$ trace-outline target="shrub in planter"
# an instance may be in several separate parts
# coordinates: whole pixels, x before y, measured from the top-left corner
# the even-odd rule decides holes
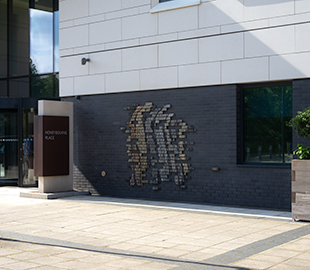
[[[293,151],[294,152],[292,153],[297,155],[299,159],[310,159],[310,146],[303,146],[302,144],[298,144],[298,145],[297,149]]]
[[[298,136],[303,138],[310,139],[310,106],[302,111],[298,111],[296,116],[290,120],[291,121],[287,124],[293,128]],[[310,146],[304,146],[298,143],[298,147],[294,152],[298,157],[300,159],[310,159]]]
[[[290,124],[294,129],[298,135],[299,136],[305,138],[310,138],[310,106],[302,111],[298,111],[296,116],[295,117],[291,119]]]
[[[304,146],[299,143],[297,149],[293,153],[297,155],[299,158],[292,161],[292,218],[295,220],[305,220],[310,221],[310,146]],[[295,117],[290,120],[289,124],[296,132],[299,137],[310,139],[310,106],[302,111],[299,111]]]

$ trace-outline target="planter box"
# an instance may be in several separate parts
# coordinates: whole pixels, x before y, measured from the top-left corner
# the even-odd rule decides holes
[[[310,160],[296,160],[298,159],[292,161],[292,218],[295,220],[305,220],[310,221]]]

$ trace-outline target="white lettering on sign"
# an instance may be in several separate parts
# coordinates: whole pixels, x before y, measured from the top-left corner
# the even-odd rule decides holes
[[[53,130],[49,130],[45,131],[45,140],[50,140],[48,141],[55,140],[55,136],[57,136],[64,135],[64,136],[68,135],[68,132],[67,131]]]
[[[67,131],[52,130],[48,130],[44,132],[46,133],[44,134],[49,135],[67,135]]]

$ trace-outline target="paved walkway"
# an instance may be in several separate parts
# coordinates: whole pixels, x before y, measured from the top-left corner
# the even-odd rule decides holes
[[[269,269],[310,270],[310,224],[305,222],[293,222],[290,218],[290,213],[285,212],[209,206],[111,198],[90,196],[81,196],[52,200],[20,198],[19,194],[22,189],[14,187],[0,187],[0,269],[38,269],[42,270],[55,269],[132,269],[136,270],[197,269],[219,269],[223,270],[248,269]]]

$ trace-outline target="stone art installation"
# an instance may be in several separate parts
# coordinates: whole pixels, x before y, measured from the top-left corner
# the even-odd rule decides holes
[[[190,178],[189,174],[194,168],[187,162],[191,159],[185,153],[185,151],[193,151],[194,142],[186,140],[187,136],[186,133],[192,132],[196,132],[193,126],[190,126],[181,119],[174,119],[175,114],[166,112],[172,107],[169,103],[161,108],[157,108],[151,101],[142,106],[136,104],[130,107],[124,108],[122,110],[132,111],[131,118],[127,124],[128,128],[124,127],[119,128],[128,135],[127,140],[127,153],[129,157],[129,166],[133,171],[129,182],[131,186],[143,186],[143,184],[153,184],[153,190],[160,190],[160,183],[172,181],[182,189],[186,188],[185,184]]]

